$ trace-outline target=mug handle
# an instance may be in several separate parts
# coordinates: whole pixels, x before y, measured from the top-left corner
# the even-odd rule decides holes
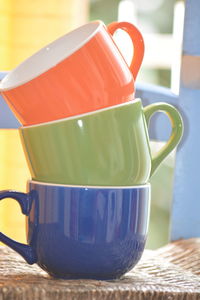
[[[18,253],[25,259],[28,264],[32,264],[37,262],[37,256],[33,248],[29,245],[23,244],[15,241],[11,239],[5,235],[1,232],[0,233],[0,242],[4,243],[5,244],[9,247],[16,251]],[[31,204],[31,199],[30,194],[6,190],[0,192],[0,200],[7,198],[11,198],[16,200],[20,205],[23,214],[27,216],[29,215]]]
[[[131,38],[134,50],[134,52],[130,66],[131,67],[129,67],[133,75],[134,80],[136,79],[138,72],[142,63],[143,58],[144,54],[144,41],[142,35],[138,29],[132,24],[128,22],[114,22],[108,25],[107,24],[107,29],[112,36],[117,29],[121,29],[127,32],[130,37]]]
[[[183,121],[181,116],[177,109],[173,106],[169,104],[159,102],[161,103],[154,103],[143,108],[144,113],[147,125],[148,127],[151,118],[153,114],[157,112],[161,112],[166,113],[169,118],[172,127],[172,131],[169,139],[166,143],[154,157],[152,157],[152,164],[150,178],[154,173],[155,171],[161,163],[173,149],[177,146],[180,141],[183,134]]]

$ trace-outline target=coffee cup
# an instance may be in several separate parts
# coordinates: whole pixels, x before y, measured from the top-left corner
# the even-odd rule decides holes
[[[0,241],[10,247],[21,255],[30,264],[36,263],[43,269],[53,277],[62,278],[77,278],[110,279],[118,278],[136,265],[142,255],[146,242],[149,219],[150,199],[150,185],[127,187],[113,187],[69,186],[44,183],[29,181],[27,193],[23,193],[12,191],[4,191],[0,192],[0,200],[7,198],[13,198],[20,204],[22,211],[27,217],[27,237],[28,245],[19,243],[0,233]]]
[[[80,115],[38,125],[23,127],[19,128],[22,143],[28,165],[33,179],[39,181],[53,183],[79,185],[126,186],[130,186],[147,183],[149,179],[166,156],[173,150],[180,140],[183,132],[183,126],[182,119],[178,111],[171,105],[164,103],[156,103],[143,108],[140,98],[122,104]],[[170,120],[172,128],[171,136],[167,142],[158,153],[152,155],[149,140],[147,126],[152,115],[159,111],[166,113]]]
[[[43,48],[32,56],[27,59],[4,77],[0,84],[0,92],[22,125],[29,125],[41,123],[59,119],[122,103],[133,99],[134,95],[134,82],[142,62],[144,51],[144,45],[142,36],[138,29],[132,24],[127,22],[116,22],[112,23],[106,27],[104,23],[100,21],[95,21],[84,25],[65,35]],[[126,63],[121,53],[113,40],[112,35],[118,29],[122,29],[129,34],[133,44],[134,52],[130,68]]]

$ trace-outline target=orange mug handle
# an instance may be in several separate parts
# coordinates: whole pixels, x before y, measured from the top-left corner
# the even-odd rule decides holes
[[[134,50],[134,52],[130,66],[131,67],[129,67],[133,75],[134,79],[136,79],[138,72],[142,63],[142,62],[144,55],[144,41],[142,35],[138,29],[132,24],[128,22],[113,22],[107,26],[107,29],[112,36],[117,29],[121,29],[127,32],[131,39],[133,44]]]

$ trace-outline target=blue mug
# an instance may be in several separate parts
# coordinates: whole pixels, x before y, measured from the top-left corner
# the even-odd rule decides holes
[[[12,191],[4,191],[0,192],[0,199],[9,198],[13,198],[20,204],[22,211],[27,217],[27,237],[28,245],[22,244],[15,241],[0,232],[0,241],[13,249],[21,255],[30,264],[36,263],[49,274],[53,277],[71,279],[79,278],[102,279],[112,279],[119,278],[137,264],[142,254],[145,246],[149,219],[150,197],[150,185],[148,184],[142,186],[128,187],[96,187],[72,186],[52,184],[30,181],[28,185],[28,193],[23,193]]]

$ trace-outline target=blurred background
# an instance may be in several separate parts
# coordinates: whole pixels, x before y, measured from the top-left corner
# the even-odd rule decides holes
[[[145,56],[141,69],[137,78],[137,82],[160,85],[172,89],[173,93],[178,93],[182,34],[184,13],[184,1],[167,0],[53,0],[0,0],[0,71],[9,71],[40,48],[73,29],[89,21],[98,19],[107,24],[115,20],[133,22],[144,36],[145,46]],[[155,175],[151,178],[152,190],[152,200],[149,233],[147,248],[154,249],[166,244],[168,240],[170,210],[173,187],[173,173],[175,153],[174,151],[164,162]],[[23,153],[17,129],[3,129],[10,127],[5,117],[0,111],[1,122],[6,123],[0,130],[0,190],[7,189],[12,189],[26,191],[26,183],[30,176]],[[18,205],[14,200],[7,199],[1,202],[0,213],[0,228],[2,232],[21,242],[25,242],[25,220]],[[131,58],[133,50],[128,37],[124,32],[116,32],[114,38],[128,63]],[[152,151],[156,152],[164,143],[151,141]]]

